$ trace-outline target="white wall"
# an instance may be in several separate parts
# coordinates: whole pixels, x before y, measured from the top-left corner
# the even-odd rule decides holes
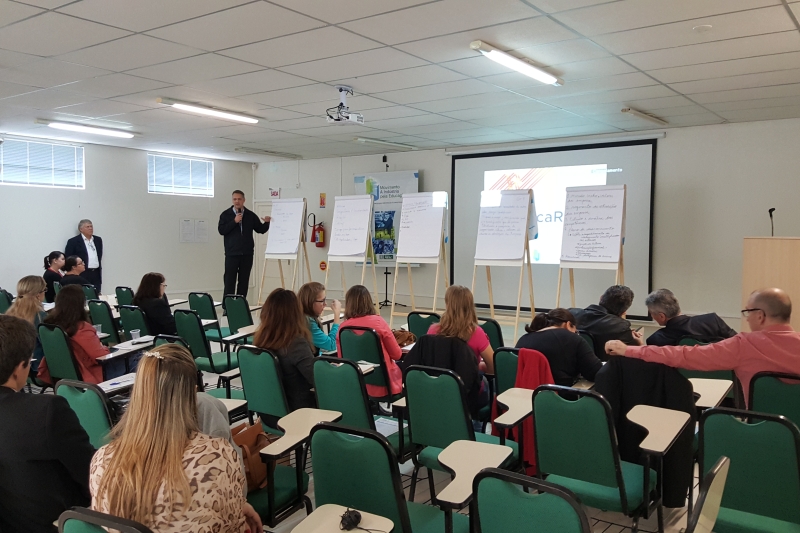
[[[77,222],[86,217],[93,221],[95,232],[104,240],[103,291],[111,294],[117,285],[128,285],[135,290],[143,274],[150,271],[162,272],[167,279],[168,294],[183,296],[194,290],[211,292],[215,297],[221,296],[224,263],[222,238],[216,231],[219,214],[230,205],[230,191],[239,188],[249,194],[252,189],[252,170],[250,164],[215,160],[215,198],[201,198],[153,194],[147,193],[147,160],[145,151],[94,145],[85,145],[86,188],[82,190],[55,189],[0,185],[0,251],[0,286],[15,292],[17,280],[26,275],[43,273],[42,258],[53,250],[64,250],[67,239],[77,234]],[[181,218],[207,219],[209,226],[208,243],[179,243],[179,222]]]
[[[800,212],[793,205],[800,196],[800,151],[796,148],[800,134],[800,119],[669,129],[665,138],[658,141],[654,221],[653,264],[653,288],[668,287],[676,293],[686,313],[715,311],[727,318],[735,328],[739,325],[742,237],[769,234],[768,208],[775,207],[776,235],[800,235]],[[380,155],[260,164],[255,175],[256,198],[268,199],[268,187],[281,188],[283,197],[306,196],[310,210],[330,228],[334,195],[353,194],[353,174],[385,170]],[[440,150],[388,154],[389,170],[421,170],[420,190],[450,190],[451,159]],[[433,274],[429,266],[413,270],[415,294],[432,294]],[[324,281],[324,276],[317,266],[328,251],[311,247],[310,258],[314,280]],[[328,208],[318,209],[319,192],[327,192]],[[407,294],[405,276],[401,274],[398,294]],[[356,280],[356,268],[348,267],[348,283]],[[339,280],[338,264],[332,274],[332,279]],[[380,295],[383,299],[383,286],[379,278]],[[299,176],[301,188],[294,188]],[[339,284],[330,283],[332,290]]]

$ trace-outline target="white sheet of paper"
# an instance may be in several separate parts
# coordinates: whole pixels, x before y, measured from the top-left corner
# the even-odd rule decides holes
[[[195,242],[195,230],[194,219],[180,219],[180,243],[190,243]]]
[[[334,213],[332,225],[330,246],[328,254],[332,256],[362,256],[366,254],[368,233],[372,208],[372,200],[370,195],[360,195],[356,196],[339,196],[335,197]]]
[[[383,418],[375,419],[376,430],[381,434],[386,437],[398,432],[398,421],[390,419]],[[409,425],[405,421],[403,424],[403,428],[405,428]]]
[[[620,256],[620,245],[624,231],[625,190],[623,185],[606,186],[571,187],[567,189],[562,242],[561,261],[574,261],[608,263],[618,263]]]
[[[195,242],[199,242],[201,243],[208,242],[208,225],[207,220],[203,219],[195,219],[194,224],[194,236]]]
[[[303,199],[279,199],[273,200],[270,226],[265,254],[285,254],[289,255],[296,254],[299,246],[301,228],[302,228],[305,204]]]
[[[439,257],[441,232],[445,206],[434,207],[434,193],[403,194],[397,253],[398,257]]]
[[[476,246],[475,259],[492,260],[517,260],[523,258],[525,247],[525,239],[528,216],[530,209],[528,190],[520,191],[514,191],[482,191],[480,214]]]

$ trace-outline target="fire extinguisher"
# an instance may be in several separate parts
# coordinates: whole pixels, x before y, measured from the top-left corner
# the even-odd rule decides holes
[[[311,213],[307,218],[312,220],[307,224],[312,228],[312,233],[310,242],[314,242],[317,248],[323,248],[325,245],[325,231],[323,221],[317,224],[315,214]]]

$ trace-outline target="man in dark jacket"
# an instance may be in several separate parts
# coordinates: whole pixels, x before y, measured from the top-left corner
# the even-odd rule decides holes
[[[71,238],[67,241],[64,252],[65,257],[76,256],[81,258],[85,266],[85,270],[80,275],[88,283],[94,285],[98,293],[101,293],[102,277],[103,241],[100,237],[93,234],[93,224],[91,220],[87,219],[83,219],[79,223],[78,229],[80,234]]]
[[[218,225],[218,233],[224,237],[225,259],[224,286],[224,295],[235,294],[247,296],[250,274],[253,263],[254,246],[253,231],[263,234],[268,231],[270,223],[270,216],[265,216],[262,220],[253,212],[244,207],[245,201],[245,194],[238,189],[232,192],[232,208],[221,213]]]
[[[715,342],[735,336],[737,332],[729,327],[717,314],[713,313],[691,316],[681,314],[680,306],[674,294],[669,289],[658,289],[647,296],[645,303],[651,316],[659,325],[664,327],[651,335],[646,341],[647,345],[664,346],[678,345],[682,337],[689,337],[704,342]]]
[[[52,524],[62,512],[74,506],[86,506],[90,505],[89,484],[90,461],[95,451],[77,417],[64,398],[56,395],[30,394],[18,392],[25,386],[36,338],[35,330],[31,324],[15,317],[0,315],[0,429],[0,530],[4,533],[26,533],[55,532],[56,528]]]
[[[601,297],[598,305],[591,305],[584,309],[576,308],[569,309],[577,321],[577,328],[592,335],[594,342],[594,349],[596,356],[604,362],[609,358],[604,349],[606,342],[610,340],[619,340],[628,345],[643,345],[642,335],[632,331],[630,322],[623,317],[632,304],[634,293],[629,287],[621,285],[615,285],[608,288]]]

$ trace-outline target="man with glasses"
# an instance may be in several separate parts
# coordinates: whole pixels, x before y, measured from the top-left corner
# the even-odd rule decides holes
[[[627,346],[619,341],[610,341],[606,343],[607,354],[631,357],[683,369],[703,371],[733,370],[741,381],[746,403],[748,399],[750,381],[756,373],[767,371],[800,374],[800,335],[791,328],[791,300],[786,292],[776,287],[754,291],[750,296],[746,308],[741,311],[751,330],[713,344],[693,346]]]
[[[85,265],[85,269],[80,276],[88,283],[94,285],[98,293],[101,293],[102,275],[102,269],[103,243],[102,239],[98,236],[93,235],[93,222],[88,219],[84,219],[79,222],[78,229],[80,234],[69,239],[66,245],[64,253],[66,257],[73,256],[80,257]]]

